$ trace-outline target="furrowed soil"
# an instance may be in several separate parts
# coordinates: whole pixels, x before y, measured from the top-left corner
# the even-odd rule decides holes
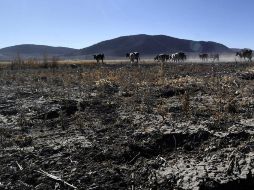
[[[82,190],[117,189],[154,189],[215,190],[254,189],[254,63],[168,63],[163,66],[159,64],[150,64],[132,65],[128,64],[82,65],[62,65],[58,67],[49,69],[35,68],[0,68],[0,189],[24,190],[29,189],[37,190],[78,189]]]

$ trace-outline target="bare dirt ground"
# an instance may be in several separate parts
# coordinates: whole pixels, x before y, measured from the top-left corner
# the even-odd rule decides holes
[[[158,64],[142,64],[138,66],[128,64],[92,65],[87,64],[76,67],[64,65],[54,68],[21,68],[17,69],[1,68],[0,73],[1,88],[0,93],[0,189],[24,190],[29,189],[41,190],[72,189],[96,190],[103,189],[128,189],[132,190],[143,189],[192,189],[211,190],[254,189],[254,81],[253,63],[168,63],[163,67]]]

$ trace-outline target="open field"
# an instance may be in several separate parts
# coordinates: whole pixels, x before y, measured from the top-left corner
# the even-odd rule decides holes
[[[113,64],[98,65],[93,63],[80,62],[80,66],[73,68],[70,64],[79,64],[74,61],[65,61],[52,68],[26,67],[12,68],[8,66],[0,69],[0,189],[34,189],[38,190],[69,189],[128,189],[132,190],[143,189],[192,189],[211,190],[254,189],[254,63],[225,62],[221,63],[169,63],[162,66],[149,61],[137,66],[121,61],[109,62]]]
[[[58,60],[58,64],[65,65],[75,64],[80,65],[95,64],[96,62],[96,60],[92,59],[94,57],[90,56],[90,59],[64,59],[60,59]],[[238,62],[241,62],[242,60],[236,57],[235,54],[221,54],[220,57],[220,61],[215,61],[216,63]],[[127,64],[129,63],[129,59],[124,57],[109,57],[109,59],[106,55],[105,63],[108,64]],[[189,55],[188,54],[186,63],[193,63],[191,64],[200,63],[204,63],[196,54],[192,54],[194,55]],[[154,60],[155,54],[153,58],[153,56],[146,57],[148,56],[142,57],[141,55],[141,63],[144,64],[154,64]],[[43,59],[35,59],[29,58],[31,59],[24,59],[26,60],[25,62],[30,64],[35,62],[38,63],[43,63]],[[12,64],[11,63],[11,61],[1,61],[0,59],[0,67],[1,67]],[[206,63],[213,63],[214,61],[212,61],[210,58],[209,60],[205,62]],[[50,62],[52,58],[49,57],[48,60]],[[169,60],[168,64],[173,62]]]

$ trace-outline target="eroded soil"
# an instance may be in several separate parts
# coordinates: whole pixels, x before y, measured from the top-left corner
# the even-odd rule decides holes
[[[254,98],[253,63],[226,63],[216,64],[211,63],[199,64],[184,63],[182,64],[170,64],[163,67],[154,64],[137,66],[123,65],[82,66],[75,68],[64,66],[52,69],[30,69],[12,70],[5,68],[0,71],[1,88],[0,93],[0,189],[34,189],[38,190],[55,189],[137,189],[199,189],[203,190],[224,189],[254,189]],[[59,180],[46,176],[44,172],[59,177]]]

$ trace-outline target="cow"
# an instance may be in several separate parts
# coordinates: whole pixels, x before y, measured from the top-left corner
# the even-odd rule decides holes
[[[172,60],[174,62],[185,61],[187,58],[188,57],[184,54],[186,53],[180,52],[176,53],[175,53],[170,56],[170,60]]]
[[[140,55],[139,52],[132,52],[130,53],[126,53],[126,58],[129,58],[132,64],[133,63],[134,63],[136,59],[136,63],[138,63],[140,59]]]
[[[97,62],[98,64],[101,60],[103,64],[104,62],[105,57],[104,54],[96,54],[98,55],[93,55],[94,58]]]
[[[73,69],[77,69],[78,67],[78,65],[76,64],[72,64],[69,66]]]
[[[204,54],[199,54],[199,58],[203,61],[208,61],[209,55],[206,53],[202,53]]]
[[[236,53],[236,56],[242,58],[240,59],[244,58],[245,61],[246,59],[250,61],[252,60],[252,50],[246,49],[245,49],[241,51]]]
[[[167,54],[161,54],[157,55],[154,59],[154,60],[159,62],[159,61],[163,62],[167,62],[170,58],[171,57]]]
[[[210,57],[211,60],[214,61],[219,61],[220,59],[220,58],[219,54],[211,54]]]

